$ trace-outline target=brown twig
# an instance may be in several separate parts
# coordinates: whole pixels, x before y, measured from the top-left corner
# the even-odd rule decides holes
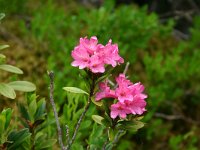
[[[56,107],[53,96],[54,88],[54,73],[51,71],[49,72],[48,73],[50,80],[50,102],[52,106],[54,114],[54,115],[56,122],[57,127],[58,137],[59,144],[62,150],[66,150],[65,149],[62,139],[62,132],[59,121],[58,115],[56,109]]]

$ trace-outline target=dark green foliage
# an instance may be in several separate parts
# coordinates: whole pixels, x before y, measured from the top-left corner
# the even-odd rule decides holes
[[[21,123],[24,127],[17,128],[13,126],[9,126],[11,119],[11,115],[13,110],[9,108],[5,110],[2,111],[0,115],[1,124],[0,131],[0,148],[6,148],[9,150],[28,150],[33,149],[37,150],[42,149],[51,149],[52,147],[56,142],[56,140],[54,139],[49,138],[47,132],[47,126],[51,125],[54,122],[49,122],[46,117],[46,103],[44,99],[41,99],[37,101],[37,97],[36,94],[28,94],[27,97],[27,103],[26,105],[22,104],[19,104],[19,112],[21,113],[21,117],[19,117]],[[16,123],[18,122],[13,122]]]

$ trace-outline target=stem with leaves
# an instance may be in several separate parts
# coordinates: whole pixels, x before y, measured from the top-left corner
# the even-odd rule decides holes
[[[85,116],[87,111],[88,111],[91,101],[93,94],[94,96],[95,81],[93,77],[93,74],[92,77],[92,84],[90,86],[90,91],[86,106],[85,106],[84,110],[81,115],[78,121],[72,137],[72,138],[69,143],[66,149],[68,150],[72,147],[71,146],[75,140],[76,137],[82,121],[84,117]]]

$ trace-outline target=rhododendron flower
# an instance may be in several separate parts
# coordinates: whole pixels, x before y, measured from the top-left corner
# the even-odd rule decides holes
[[[147,97],[148,96],[143,93],[144,89],[144,86],[139,82],[134,84],[129,80],[127,80],[124,74],[121,74],[116,78],[117,86],[115,89],[111,90],[109,86],[107,85],[107,81],[99,84],[101,85],[99,86],[101,91],[96,94],[96,100],[100,100],[104,98],[112,98],[117,99],[117,103],[111,105],[111,118],[115,119],[118,115],[121,118],[126,118],[126,115],[129,114],[137,114],[141,115],[146,110],[145,108],[146,104],[145,100]]]
[[[114,90],[111,90],[109,86],[108,88],[107,82],[108,81],[104,82],[101,82],[99,85],[99,87],[101,91],[96,94],[96,101],[98,101],[104,98],[117,98],[115,95],[115,94]]]
[[[80,69],[88,68],[91,72],[96,73],[101,73],[105,72],[105,65],[112,65],[112,67],[115,67],[116,65],[124,62],[123,58],[119,56],[118,48],[117,44],[112,44],[112,42],[110,39],[109,42],[105,46],[101,44],[98,44],[98,40],[97,37],[94,36],[89,39],[85,38],[80,38],[80,40],[79,45],[76,46],[72,52],[72,54],[71,54],[74,60],[72,63],[72,66],[77,67]]]
[[[118,116],[119,116],[124,119],[125,117],[126,119],[126,115],[130,113],[130,111],[127,106],[123,103],[118,102],[118,103],[111,105],[111,118],[113,118],[113,119],[117,117]]]

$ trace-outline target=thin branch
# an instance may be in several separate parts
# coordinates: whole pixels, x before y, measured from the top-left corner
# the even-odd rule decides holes
[[[188,123],[199,125],[200,123],[199,121],[194,120],[190,118],[188,118],[182,115],[169,115],[161,113],[155,113],[154,115],[155,117],[159,117],[164,119],[172,121],[170,120],[182,120]]]
[[[190,5],[195,9],[198,14],[200,14],[200,10],[198,6],[194,0],[187,0]]]
[[[123,73],[125,76],[127,72],[130,64],[131,63],[127,62],[125,68],[123,72]],[[117,83],[114,87],[114,89],[117,88],[118,84]],[[126,75],[126,77],[127,77],[127,76]]]
[[[67,144],[69,144],[70,140],[69,129],[68,125],[65,125],[66,129],[66,136]]]
[[[182,116],[178,115],[169,115],[161,113],[155,113],[154,115],[155,117],[159,117],[167,120],[175,120],[182,119]]]
[[[114,87],[115,85],[112,81],[108,79],[108,83],[112,86]]]
[[[62,149],[62,150],[66,150],[65,149],[62,139],[62,132],[59,121],[58,115],[56,109],[56,107],[53,96],[54,88],[54,73],[52,71],[48,72],[48,73],[50,80],[50,102],[52,106],[54,114],[54,115],[56,122],[58,135],[58,139],[60,146]]]
[[[70,142],[67,148],[67,150],[68,150],[72,147],[71,146],[73,143],[76,137],[80,126],[83,119],[85,115],[88,110],[89,106],[91,102],[91,96],[90,98],[89,96],[88,101],[85,107],[83,112],[80,117],[77,123],[76,127],[74,131],[74,133]]]
[[[84,109],[84,110],[81,115],[78,121],[76,126],[72,137],[69,143],[66,148],[66,150],[68,150],[72,147],[71,146],[75,140],[76,137],[81,124],[83,119],[85,116],[87,111],[88,111],[91,101],[91,99],[94,93],[94,87],[95,89],[94,85],[95,87],[95,82],[93,79],[92,84],[90,88],[90,94],[88,98],[87,103]]]
[[[123,74],[126,74],[128,70],[130,64],[131,63],[127,62],[125,68],[123,72]]]
[[[189,38],[190,37],[186,34],[185,34],[182,32],[178,30],[174,30],[173,32],[174,36],[180,40],[184,39],[182,40],[188,40]]]

